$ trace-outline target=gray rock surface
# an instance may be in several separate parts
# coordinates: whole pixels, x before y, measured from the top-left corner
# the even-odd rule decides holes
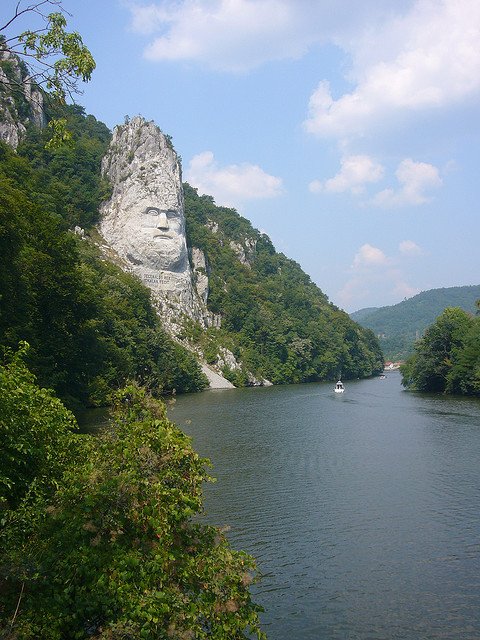
[[[203,252],[196,247],[191,250],[191,268],[186,242],[184,204],[180,162],[169,140],[154,123],[138,116],[115,128],[109,149],[102,163],[102,174],[110,180],[112,187],[112,197],[101,206],[100,232],[107,244],[104,248],[112,250],[119,259],[123,268],[137,275],[152,292],[154,302],[166,329],[175,337],[182,331],[181,320],[185,315],[197,321],[204,327],[220,325],[220,318],[207,311],[208,287],[208,267]],[[212,388],[233,388],[232,384],[212,369],[202,365]]]
[[[155,124],[137,116],[125,124],[115,128],[109,149],[102,163],[102,173],[109,178],[113,188],[111,199],[102,205],[100,230],[104,238],[123,260],[131,271],[137,274],[152,291],[159,310],[166,320],[172,320],[171,308],[180,314],[184,313],[205,325],[208,314],[204,303],[207,299],[202,299],[194,288],[186,243],[184,205],[180,162],[168,139]]]
[[[207,302],[209,290],[208,271],[205,256],[202,250],[192,246],[191,253],[191,259],[195,282],[195,286],[197,293],[205,305]]]
[[[43,106],[43,94],[32,83],[21,66],[18,58],[7,51],[0,51],[0,62],[7,62],[10,70],[8,74],[0,67],[0,138],[15,150],[26,133],[26,125],[30,122],[41,128],[45,126],[46,122]],[[13,96],[13,89],[17,89],[17,100],[25,101],[23,106],[27,106],[28,116],[20,115],[17,103]]]
[[[230,389],[235,388],[233,384],[215,371],[209,366],[205,364],[202,364],[202,370],[208,379],[211,389]]]

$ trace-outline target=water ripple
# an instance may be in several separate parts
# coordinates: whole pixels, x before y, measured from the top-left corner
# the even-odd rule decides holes
[[[217,483],[206,487],[206,509],[208,521],[231,525],[230,539],[236,548],[243,548],[256,556],[264,578],[254,588],[256,598],[266,609],[263,620],[270,640],[434,640],[478,640],[480,636],[480,474],[480,402],[404,393],[397,375],[381,380],[350,382],[342,399],[334,397],[329,385],[307,385],[236,391],[179,398],[171,417],[180,424],[192,420],[188,427],[198,450],[212,459]]]

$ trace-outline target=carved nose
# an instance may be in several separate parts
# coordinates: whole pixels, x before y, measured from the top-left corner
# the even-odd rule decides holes
[[[166,215],[164,212],[160,212],[157,224],[157,228],[163,230],[167,230],[169,229],[168,220]]]

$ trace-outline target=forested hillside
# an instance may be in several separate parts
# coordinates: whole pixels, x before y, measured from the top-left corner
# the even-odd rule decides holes
[[[187,225],[187,240],[190,246],[199,247],[205,253],[210,287],[208,306],[212,312],[221,316],[221,329],[212,328],[201,334],[193,325],[190,329],[190,337],[201,345],[208,358],[213,362],[219,358],[219,344],[229,348],[243,365],[241,370],[231,370],[226,364],[223,373],[237,384],[247,383],[247,371],[276,383],[292,383],[334,378],[340,375],[346,378],[369,376],[383,369],[383,357],[374,334],[353,322],[348,315],[334,306],[295,262],[276,252],[269,238],[255,230],[249,222],[232,209],[216,206],[211,197],[198,195],[195,189],[186,184],[184,188]]]
[[[0,346],[15,349],[21,339],[30,343],[29,364],[41,383],[54,389],[66,403],[94,405],[105,403],[111,391],[130,379],[135,379],[153,391],[191,391],[205,387],[206,382],[192,354],[167,337],[151,304],[149,291],[135,278],[104,259],[92,242],[71,232],[75,225],[89,231],[97,221],[99,204],[109,194],[109,186],[100,176],[100,163],[111,135],[108,129],[79,106],[64,107],[74,144],[46,150],[47,133],[32,127],[15,154],[6,144],[0,148],[0,199],[2,260],[0,270]],[[280,383],[367,376],[381,370],[383,359],[373,334],[352,322],[346,314],[336,309],[297,264],[275,251],[269,239],[233,210],[215,206],[211,197],[199,197],[193,188],[185,185],[188,244],[202,249],[207,257],[209,277],[208,308],[221,319],[221,328],[204,330],[186,320],[184,339],[203,352],[212,364],[222,358],[222,346],[232,352],[240,365],[223,364],[223,373],[237,385],[250,384],[250,375]]]
[[[97,221],[99,202],[108,194],[108,186],[100,177],[100,162],[110,137],[110,131],[92,116],[85,116],[82,109],[76,106],[63,109],[75,144],[51,150],[45,150],[46,133],[32,127],[25,142],[20,145],[17,154],[4,144],[0,144],[0,347],[15,349],[22,339],[31,344],[28,361],[40,384],[52,388],[69,404],[105,404],[110,393],[129,379],[135,379],[157,393],[163,391],[191,391],[205,387],[206,381],[192,355],[171,340],[164,332],[150,301],[150,293],[139,281],[103,259],[93,244],[72,233],[73,226],[89,227]]]
[[[480,298],[480,285],[433,289],[423,292],[409,299],[395,305],[374,309],[363,309],[351,314],[351,318],[365,327],[369,328],[379,337],[380,343],[386,358],[394,361],[403,360],[413,353],[415,340],[422,336],[426,328],[448,307],[458,307],[470,313],[475,313],[475,301]]]

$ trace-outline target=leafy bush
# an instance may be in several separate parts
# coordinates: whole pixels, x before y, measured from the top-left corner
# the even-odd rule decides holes
[[[0,479],[11,493],[12,478],[24,477],[18,488],[36,484],[35,500],[25,488],[13,491],[15,500],[8,499],[0,532],[0,636],[6,640],[61,640],[65,638],[130,639],[188,638],[228,640],[264,636],[258,625],[259,607],[252,602],[249,587],[255,576],[255,563],[249,555],[232,550],[224,535],[215,527],[204,525],[196,517],[202,510],[202,483],[207,479],[206,462],[194,452],[189,439],[166,418],[165,407],[134,385],[117,393],[111,426],[98,436],[67,436],[73,418],[50,393],[38,388],[24,367],[16,360],[1,372],[2,392],[17,388],[17,397],[23,397],[18,413],[8,404],[7,420],[0,423],[9,438],[9,456],[0,460]],[[75,442],[79,454],[74,459],[65,455],[65,441]],[[35,426],[35,443],[43,445],[23,451]],[[37,461],[33,468],[23,463],[33,458]],[[16,464],[21,473],[12,472]]]

